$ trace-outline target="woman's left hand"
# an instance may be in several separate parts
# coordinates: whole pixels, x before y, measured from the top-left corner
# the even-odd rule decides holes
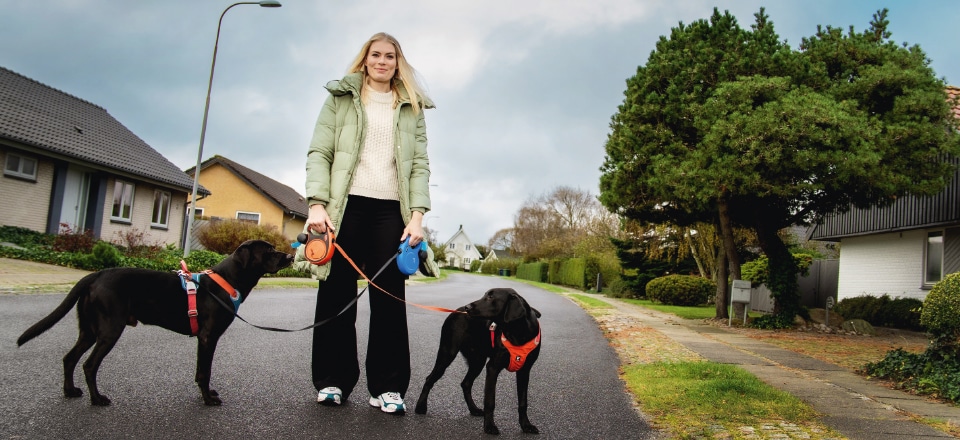
[[[406,226],[400,239],[400,241],[405,241],[409,236],[409,244],[411,247],[416,246],[424,239],[424,232],[422,226],[423,213],[415,210],[412,214],[411,221]]]

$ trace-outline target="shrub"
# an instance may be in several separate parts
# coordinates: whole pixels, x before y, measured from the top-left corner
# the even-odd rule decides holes
[[[189,269],[191,272],[195,272],[209,269],[215,266],[223,260],[225,256],[209,250],[193,250],[185,259]]]
[[[92,251],[93,247],[97,241],[94,237],[92,230],[75,231],[66,223],[60,223],[60,233],[54,238],[53,245],[54,251],[61,252],[69,252],[88,253]]]
[[[100,241],[94,245],[92,252],[92,263],[100,269],[105,268],[117,267],[121,265],[122,259],[122,255],[118,249],[108,242]]]
[[[481,273],[495,275],[499,275],[501,269],[505,269],[509,270],[511,275],[516,275],[519,262],[517,259],[485,259],[480,268]]]
[[[255,239],[267,241],[279,250],[292,253],[291,245],[273,225],[263,226],[240,220],[220,220],[206,225],[199,233],[199,241],[206,249],[224,255],[230,255],[241,244],[246,241]]]
[[[935,285],[928,294],[922,308],[920,322],[933,336],[935,342],[941,345],[956,345],[960,340],[960,272],[948,275]]]
[[[892,299],[887,295],[878,296],[862,295],[860,296],[841,300],[833,310],[846,319],[862,319],[874,326],[879,326],[915,330],[922,330],[919,311],[924,303],[916,298],[899,298]]]
[[[26,228],[11,226],[0,226],[0,242],[6,242],[15,244],[22,247],[45,246],[52,245],[54,237],[52,235],[34,231]]]
[[[547,280],[548,265],[544,262],[534,262],[532,263],[527,263],[518,265],[516,274],[517,278],[522,279],[539,282],[543,282]]]
[[[768,259],[764,254],[756,259],[743,264],[741,268],[742,279],[751,281],[755,286],[766,283],[769,277]],[[811,255],[798,253],[792,255],[797,266],[799,275],[809,275],[809,268],[812,264],[813,259]]]
[[[694,306],[707,303],[712,298],[716,291],[715,283],[703,277],[686,275],[669,275],[651,280],[646,286],[646,294],[648,299],[665,304],[683,306]]]
[[[631,289],[627,282],[619,278],[617,278],[608,282],[603,292],[606,296],[614,298],[636,298],[636,293]]]

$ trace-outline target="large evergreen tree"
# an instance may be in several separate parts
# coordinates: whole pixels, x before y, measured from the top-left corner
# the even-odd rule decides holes
[[[718,220],[729,258],[737,258],[729,234],[735,224],[753,229],[770,263],[769,285],[776,301],[776,322],[787,325],[799,309],[795,263],[776,231],[786,226],[808,223],[817,216],[851,207],[886,203],[907,192],[926,195],[941,190],[952,171],[945,157],[960,155],[960,149],[942,80],[937,79],[919,47],[902,47],[888,40],[886,10],[878,12],[865,33],[845,32],[828,27],[803,40],[799,51],[793,51],[775,34],[772,23],[761,8],[750,31],[739,29],[734,18],[715,9],[712,18],[674,29],[669,39],[662,37],[648,61],[628,82],[626,98],[612,121],[601,178],[601,201],[610,209],[637,220],[679,222]],[[732,278],[740,278],[737,266]]]

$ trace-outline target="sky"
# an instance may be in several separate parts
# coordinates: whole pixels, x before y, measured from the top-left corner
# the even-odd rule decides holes
[[[320,108],[328,95],[323,85],[340,77],[370,35],[383,31],[397,37],[409,62],[417,69],[437,109],[426,111],[431,171],[432,208],[423,221],[443,243],[462,227],[473,243],[484,245],[499,229],[510,228],[522,203],[566,185],[598,196],[600,171],[610,120],[623,100],[627,79],[645,64],[658,39],[680,24],[709,18],[715,8],[733,13],[741,27],[749,28],[760,8],[764,6],[779,36],[794,49],[820,25],[864,30],[877,10],[888,7],[892,41],[922,47],[938,77],[960,86],[960,9],[953,0],[775,0],[620,0],[352,1],[282,0],[280,9],[244,4],[229,9],[221,23],[203,157],[222,155],[304,193],[306,152]],[[195,166],[218,20],[231,1],[195,0],[134,1],[126,0],[46,0],[0,2],[0,66],[105,108],[116,119],[183,170]]]

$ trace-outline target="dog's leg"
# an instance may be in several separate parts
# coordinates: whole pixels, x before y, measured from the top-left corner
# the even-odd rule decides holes
[[[93,349],[89,357],[83,366],[86,381],[92,404],[96,406],[107,406],[111,404],[111,400],[99,392],[97,385],[97,376],[98,370],[103,360],[115,345],[119,337],[119,331],[118,333],[98,337]],[[121,322],[121,333],[123,326],[123,322]],[[108,331],[105,333],[113,333]]]
[[[487,364],[486,371],[486,376],[484,390],[484,409],[483,407],[484,419],[483,427],[485,433],[493,435],[499,435],[499,430],[494,421],[494,413],[496,405],[496,388],[498,376],[502,369],[492,366],[492,360]]]
[[[72,349],[64,356],[63,360],[64,376],[63,389],[65,397],[73,398],[80,397],[84,394],[81,389],[75,386],[74,380],[74,376],[77,364],[84,353],[91,348],[96,341],[92,333],[85,331],[81,329],[76,343]]]
[[[475,380],[483,370],[486,357],[479,357],[481,358],[468,359],[468,370],[461,384],[461,386],[466,403],[472,416],[484,416],[484,411],[476,405],[472,395],[473,384]]]
[[[209,336],[202,336],[203,331],[198,337],[197,370],[195,379],[203,398],[205,405],[212,406],[221,405],[222,402],[218,395],[217,391],[210,389],[210,381],[213,357],[219,337]]]
[[[527,398],[530,375],[530,370],[529,366],[518,371],[516,379],[517,383],[518,410],[520,427],[524,433],[539,434],[539,430],[529,420],[527,413]]]
[[[452,355],[449,350],[444,350],[443,344],[441,344],[434,367],[426,379],[422,390],[416,404],[415,411],[418,414],[427,414],[427,405],[429,394],[436,382],[442,377],[446,370],[456,357],[457,353],[455,347]]]

